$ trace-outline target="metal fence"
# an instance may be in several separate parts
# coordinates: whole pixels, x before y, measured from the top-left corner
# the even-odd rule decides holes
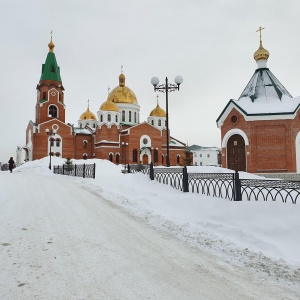
[[[237,171],[234,173],[187,173],[187,168],[154,168],[152,164],[151,164],[143,169],[143,173],[148,174],[151,180],[157,180],[158,182],[170,185],[175,188],[184,192],[190,192],[202,194],[209,196],[222,198],[231,200],[232,201],[250,200],[259,201],[277,201],[297,203],[297,200],[300,196],[300,181],[267,180],[247,179],[240,179]],[[137,172],[131,165],[128,170],[133,172]]]
[[[53,166],[53,173],[56,174],[66,175],[79,177],[86,178],[94,178],[95,180],[95,173],[96,167],[95,163],[93,164],[88,164],[78,165],[74,164],[70,165],[65,164],[61,166]]]

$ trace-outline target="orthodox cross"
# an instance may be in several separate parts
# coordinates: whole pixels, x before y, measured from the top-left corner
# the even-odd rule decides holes
[[[88,109],[89,107],[89,99],[87,100],[88,104]]]
[[[157,99],[157,106],[158,104],[158,100],[159,96],[158,93],[156,97]]]
[[[123,75],[123,65],[121,65],[121,72]]]
[[[52,35],[53,31],[51,29],[50,36],[51,34],[51,38],[52,40]]]
[[[109,96],[110,89],[109,85],[108,88],[108,94]]]
[[[255,32],[258,32],[259,30],[260,34],[260,43],[262,43],[262,39],[261,36],[262,38],[261,31],[265,29],[266,28],[262,28],[261,25],[258,30]]]

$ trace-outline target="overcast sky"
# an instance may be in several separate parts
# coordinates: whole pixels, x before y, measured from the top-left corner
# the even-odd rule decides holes
[[[56,46],[55,52],[65,90],[66,122],[76,125],[81,113],[87,109],[87,100],[90,99],[90,110],[96,114],[100,106],[107,98],[108,86],[112,89],[118,85],[118,79],[122,64],[126,80],[126,85],[133,90],[137,97],[140,108],[140,120],[145,121],[156,104],[156,95],[150,82],[153,76],[159,77],[162,84],[167,76],[172,84],[176,75],[181,75],[184,81],[180,90],[169,94],[169,125],[172,136],[186,143],[221,147],[220,131],[216,125],[216,120],[230,99],[237,99],[240,95],[256,69],[256,63],[253,58],[253,53],[259,48],[259,35],[256,31],[259,26],[265,27],[263,34],[263,45],[270,53],[268,67],[294,97],[300,95],[300,57],[299,53],[300,39],[299,33],[300,25],[300,2],[296,0],[277,1],[269,0],[254,0],[250,1],[230,0],[203,1],[199,0],[153,0],[149,1],[135,0],[86,0],[82,1],[68,0],[30,0],[26,1],[0,0],[1,78],[0,82],[1,124],[0,161],[7,161],[10,156],[15,156],[16,147],[25,145],[25,132],[28,122],[35,119],[36,87],[39,81],[42,66],[47,56],[51,30],[53,30],[53,41]],[[165,94],[159,93],[159,103],[165,110]]]

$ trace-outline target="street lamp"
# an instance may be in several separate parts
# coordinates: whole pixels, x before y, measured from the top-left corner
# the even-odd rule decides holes
[[[50,154],[49,168],[51,171],[51,152],[52,142],[51,137],[55,135],[56,134],[56,130],[51,129],[50,131],[48,128],[46,129],[45,130],[48,136],[50,136],[50,149],[49,156]]]
[[[182,84],[183,80],[183,78],[179,75],[175,77],[175,83],[177,84],[172,84],[168,83],[168,79],[166,76],[165,83],[166,84],[159,84],[159,80],[158,77],[154,77],[151,79],[151,83],[154,87],[154,91],[158,91],[161,92],[166,93],[166,127],[167,135],[166,133],[167,139],[166,138],[167,148],[167,155],[166,164],[168,168],[170,165],[169,146],[169,129],[168,110],[168,92],[176,91],[177,90],[179,91],[180,84]]]
[[[122,142],[123,150],[124,158],[123,157],[123,162],[125,166],[125,171],[126,169],[126,148],[128,145],[128,143],[126,142]],[[125,148],[125,151],[124,150]],[[124,153],[125,152],[125,155]]]

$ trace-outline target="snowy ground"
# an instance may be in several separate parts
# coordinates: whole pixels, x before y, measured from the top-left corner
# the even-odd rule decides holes
[[[84,163],[96,163],[96,179],[84,179],[52,174],[48,168],[49,159],[27,163],[14,170],[13,174],[0,171],[0,252],[2,263],[0,278],[0,299],[7,299],[292,299],[300,299],[300,236],[298,232],[300,223],[300,204],[276,202],[235,202],[189,193],[184,193],[152,180],[142,174],[121,174],[121,167],[103,160],[89,160]],[[204,172],[229,172],[225,169],[211,167],[198,168]],[[65,161],[54,157],[54,164],[61,164]],[[243,178],[254,176],[243,172]]]

